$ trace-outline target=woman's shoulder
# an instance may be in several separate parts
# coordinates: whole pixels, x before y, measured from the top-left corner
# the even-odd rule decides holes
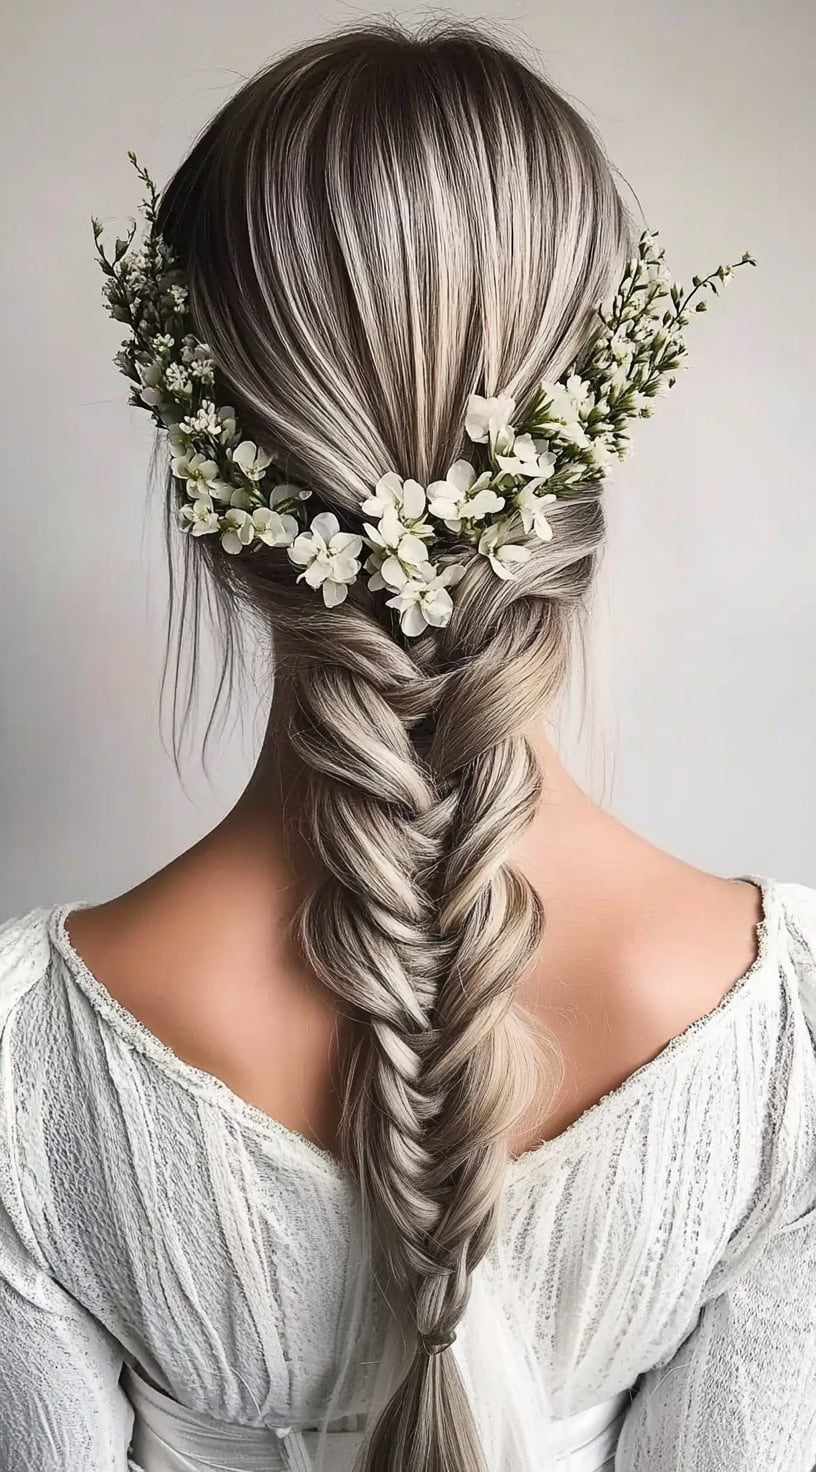
[[[816,963],[816,887],[797,881],[772,880],[768,882],[781,908],[785,936],[794,956],[802,966],[804,979],[813,982],[813,974]]]
[[[41,905],[8,918],[0,924],[0,1029],[21,999],[47,977],[51,958],[50,919],[52,907]]]

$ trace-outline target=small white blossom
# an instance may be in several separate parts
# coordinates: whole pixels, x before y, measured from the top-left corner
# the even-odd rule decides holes
[[[214,384],[214,369],[211,361],[202,361],[196,360],[190,366],[190,373],[194,379],[209,386]]]
[[[624,327],[619,327],[609,339],[608,348],[614,360],[621,365],[629,365],[634,352],[634,345],[629,334]]]
[[[589,458],[593,467],[606,473],[618,457],[612,447],[602,438],[592,440],[589,447]]]
[[[401,582],[392,584],[396,589],[394,595],[386,600],[387,605],[395,607],[399,612],[402,631],[410,637],[417,637],[427,626],[444,627],[449,622],[454,605],[447,589],[460,580],[465,570],[461,563],[451,563],[439,570],[431,561],[424,561],[409,576],[403,572]]]
[[[308,499],[311,495],[311,491],[307,488],[281,482],[277,484],[268,492],[268,503],[271,509],[276,509],[283,503],[287,501],[300,501]]]
[[[426,491],[418,481],[409,478],[404,481],[394,472],[388,472],[380,478],[375,487],[375,495],[362,502],[361,509],[367,515],[380,520],[389,509],[396,511],[403,523],[420,522],[424,514],[426,505]]]
[[[614,368],[607,375],[605,379],[605,387],[617,393],[627,388],[631,369],[631,360],[623,362],[618,362]]]
[[[502,470],[517,476],[527,477],[539,484],[543,483],[551,477],[556,467],[555,456],[550,452],[548,441],[528,434],[516,435],[511,454],[498,456],[497,461]]]
[[[181,432],[192,437],[201,434],[205,434],[217,440],[220,434],[221,426],[214,403],[209,400],[203,400],[197,411],[180,421],[179,428]]]
[[[331,511],[314,516],[308,531],[300,533],[288,549],[288,555],[295,564],[305,567],[296,580],[305,579],[312,588],[321,587],[325,606],[332,607],[346,599],[348,585],[355,581],[359,568],[358,555],[362,546],[362,536],[340,532],[338,518]]]
[[[254,522],[245,509],[231,508],[223,516],[221,543],[225,551],[232,555],[237,555],[254,540],[255,533]]]
[[[544,512],[544,507],[557,501],[557,497],[553,492],[538,496],[530,483],[521,488],[515,499],[525,532],[533,531],[542,541],[550,541],[554,535],[553,529]]]
[[[478,545],[478,552],[487,557],[495,573],[504,580],[514,579],[513,566],[527,562],[531,556],[531,549],[519,544],[514,544],[504,539],[510,534],[506,518],[503,522],[496,522],[482,532]]]
[[[137,367],[142,384],[140,395],[141,401],[151,408],[157,408],[165,398],[165,394],[163,390],[165,365],[161,362],[157,361],[148,363],[139,363]]]
[[[271,461],[271,456],[252,441],[244,440],[232,451],[232,460],[249,480],[258,481],[263,477]]]
[[[165,370],[165,382],[169,391],[178,397],[189,397],[192,393],[192,383],[191,379],[182,366],[176,363],[169,363]]]
[[[195,497],[202,491],[218,499],[229,499],[230,488],[220,479],[218,463],[198,453],[191,455],[184,454],[171,460],[171,470],[174,476],[188,482],[187,490],[189,495]]]
[[[299,527],[296,518],[288,514],[281,514],[269,508],[261,507],[252,511],[252,520],[257,538],[269,546],[290,546],[298,535]]]
[[[222,444],[229,445],[237,434],[236,410],[231,406],[226,406],[217,409],[218,437]]]
[[[201,496],[192,503],[188,503],[180,508],[179,518],[182,526],[189,530],[193,536],[198,536],[218,532],[220,525],[218,515],[214,512],[211,499],[207,496]]]
[[[183,313],[187,310],[188,291],[185,285],[174,285],[170,287],[170,293],[174,307],[179,314]]]
[[[395,506],[388,506],[376,526],[365,522],[365,528],[373,551],[365,563],[366,570],[372,573],[368,586],[373,591],[389,586],[398,586],[394,582],[394,572],[399,579],[405,569],[409,571],[427,560],[427,549],[422,539],[405,527]]]
[[[589,385],[577,375],[571,375],[565,383],[542,381],[541,389],[547,400],[546,419],[553,427],[553,434],[578,446],[586,446],[587,436],[580,419],[591,407],[594,400]]]
[[[509,449],[513,442],[514,432],[511,420],[516,409],[516,401],[508,395],[501,395],[487,398],[473,393],[468,401],[465,429],[468,436],[474,443],[489,443],[493,449],[503,452]]]
[[[636,411],[643,417],[649,417],[652,407],[649,397],[638,390],[632,390],[630,397],[630,404],[632,409]]]
[[[459,532],[463,520],[478,520],[501,509],[504,505],[504,497],[497,494],[491,486],[492,472],[488,470],[478,476],[474,467],[469,461],[460,458],[449,468],[445,480],[432,482],[428,488],[428,507],[430,514],[443,520],[450,530]]]

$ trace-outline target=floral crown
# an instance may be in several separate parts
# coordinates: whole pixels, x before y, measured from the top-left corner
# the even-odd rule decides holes
[[[669,390],[686,355],[683,333],[692,311],[706,311],[705,290],[717,293],[736,267],[722,265],[705,278],[693,277],[689,292],[673,281],[652,232],[644,232],[610,303],[597,309],[597,329],[583,359],[555,382],[542,381],[522,411],[508,394],[469,398],[464,431],[474,447],[469,459],[457,459],[444,478],[426,486],[386,470],[363,505],[364,534],[342,530],[336,514],[326,509],[309,518],[305,504],[313,493],[306,487],[275,479],[272,455],[243,435],[234,409],[215,402],[215,367],[209,346],[191,333],[188,292],[182,273],[157,228],[158,190],[132,152],[128,155],[147,191],[140,207],[148,226],[143,243],[134,248],[135,222],[108,259],[101,242],[102,223],[92,219],[97,256],[106,278],[103,291],[110,316],[128,325],[129,333],[113,360],[133,385],[129,402],[147,408],[169,437],[180,527],[194,537],[217,535],[226,554],[251,554],[263,546],[284,548],[300,579],[321,592],[326,607],[338,605],[364,570],[370,591],[383,590],[408,637],[448,623],[454,606],[449,591],[474,555],[486,557],[497,576],[509,580],[532,555],[519,533],[548,542],[554,535],[547,508],[597,487],[629,449],[628,422],[651,415],[651,400]],[[746,251],[736,266],[756,263]]]

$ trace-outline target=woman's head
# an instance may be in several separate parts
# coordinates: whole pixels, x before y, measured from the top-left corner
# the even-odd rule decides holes
[[[468,394],[507,391],[522,401],[542,377],[557,378],[585,341],[596,305],[616,282],[632,241],[611,171],[589,127],[562,97],[517,59],[469,30],[444,30],[420,40],[380,27],[335,36],[300,49],[256,75],[215,117],[163,193],[159,225],[185,267],[199,330],[213,348],[224,388],[241,412],[244,432],[280,456],[284,474],[309,486],[321,503],[360,525],[359,507],[385,469],[426,482],[443,474],[461,451]]]
[[[483,1465],[473,1418],[452,1352],[427,1352],[452,1337],[468,1301],[470,1274],[493,1243],[509,1133],[529,1096],[527,1034],[513,994],[536,949],[542,917],[538,898],[505,857],[534,814],[541,778],[523,731],[556,695],[565,675],[571,628],[587,592],[604,525],[597,492],[561,502],[553,510],[554,539],[537,544],[518,581],[502,582],[481,558],[465,573],[449,625],[407,642],[390,607],[359,584],[340,607],[326,610],[277,548],[229,559],[214,537],[187,544],[233,609],[256,608],[275,636],[275,674],[289,693],[287,737],[302,769],[302,826],[326,873],[297,916],[297,934],[315,973],[351,1010],[357,1030],[346,1073],[341,1149],[357,1180],[407,1350],[403,1376],[371,1435],[361,1467],[376,1472],[475,1472]],[[462,454],[468,395],[506,391],[522,402],[542,378],[557,379],[588,341],[595,306],[614,287],[632,244],[625,213],[598,141],[570,105],[518,59],[469,29],[444,29],[418,39],[378,26],[321,40],[278,61],[247,83],[208,126],[163,193],[158,224],[186,274],[196,331],[211,347],[223,401],[235,405],[244,431],[273,454],[284,477],[304,485],[351,530],[362,530],[362,504],[387,469],[428,484]]]

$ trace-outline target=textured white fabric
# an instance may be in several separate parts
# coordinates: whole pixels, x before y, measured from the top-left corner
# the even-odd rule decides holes
[[[356,1190],[333,1158],[238,1099],[225,1085],[179,1059],[115,1002],[75,955],[63,929],[66,905],[32,912],[0,928],[0,1470],[11,1472],[126,1472],[134,1410],[119,1380],[124,1362],[136,1362],[185,1407],[217,1421],[306,1432],[327,1416],[348,1317],[359,1326],[347,1374],[332,1403],[331,1431],[359,1430],[376,1391],[376,1366],[388,1361],[385,1306],[359,1258]],[[474,1291],[454,1349],[475,1401],[495,1469],[570,1467],[547,1454],[547,1428],[628,1392],[614,1464],[616,1472],[811,1472],[816,1452],[816,889],[747,875],[761,883],[765,907],[756,962],[719,1005],[556,1138],[510,1165],[499,1242],[474,1276]],[[524,1454],[509,1451],[514,1433],[495,1429],[507,1405]]]
[[[276,1431],[217,1423],[198,1412],[191,1412],[150,1384],[129,1365],[124,1366],[122,1383],[135,1412],[134,1431],[131,1454],[134,1463],[146,1472],[207,1472],[214,1467],[232,1472],[310,1472],[319,1445],[317,1432],[280,1428]],[[584,1413],[539,1427],[539,1467],[550,1466],[564,1472],[612,1472],[615,1446],[628,1396],[624,1392]],[[362,1441],[362,1431],[336,1431],[327,1437],[325,1472],[347,1472]]]

